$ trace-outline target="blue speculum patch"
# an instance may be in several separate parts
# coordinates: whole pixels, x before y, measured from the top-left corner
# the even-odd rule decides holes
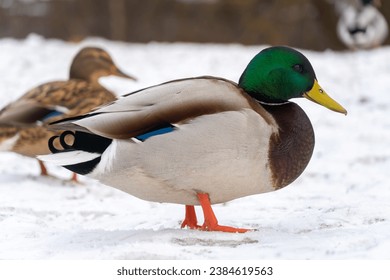
[[[141,141],[144,141],[149,138],[155,136],[164,134],[169,133],[173,131],[174,131],[174,126],[173,126],[169,124],[168,125],[161,127],[157,129],[154,129],[143,134],[136,136],[135,138]]]
[[[42,121],[46,120],[50,118],[58,116],[63,114],[64,113],[54,110],[45,115],[42,119]]]

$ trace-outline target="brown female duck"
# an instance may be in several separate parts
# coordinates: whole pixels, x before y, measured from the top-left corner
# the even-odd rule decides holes
[[[21,97],[8,105],[0,111],[0,151],[11,151],[29,157],[50,153],[47,144],[48,139],[56,134],[46,128],[48,123],[88,112],[94,108],[115,100],[116,96],[98,83],[99,77],[113,75],[134,80],[136,79],[124,73],[116,66],[108,53],[101,48],[91,47],[85,47],[74,57],[70,69],[69,80],[65,81],[56,81],[43,84],[29,91]],[[41,169],[41,175],[47,175],[47,171],[43,163],[39,161]]]

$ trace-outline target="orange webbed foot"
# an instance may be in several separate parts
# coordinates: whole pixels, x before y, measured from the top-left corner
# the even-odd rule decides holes
[[[206,225],[204,224],[201,228],[201,230],[208,231],[217,231],[233,233],[244,233],[248,231],[251,231],[251,229],[239,228],[227,226],[222,226],[218,224],[214,225]]]
[[[225,226],[219,225],[215,215],[212,209],[209,197],[210,196],[206,193],[198,193],[197,195],[203,211],[204,215],[204,223],[202,227],[200,228],[201,230],[210,231],[217,231],[235,233],[244,233],[248,231],[250,231],[250,229],[238,228],[227,226]]]

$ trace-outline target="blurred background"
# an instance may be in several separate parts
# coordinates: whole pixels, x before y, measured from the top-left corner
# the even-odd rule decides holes
[[[338,0],[110,0],[0,0],[0,37],[24,38],[31,33],[36,33],[48,38],[59,38],[67,41],[78,42],[86,37],[95,36],[129,42],[148,42],[152,41],[169,42],[195,42],[256,44],[287,45],[295,47],[316,50],[332,49],[337,50],[346,49],[345,45],[341,42],[336,33],[338,18],[334,3]],[[382,4],[378,9],[389,22],[390,16],[390,1],[382,0]],[[383,44],[390,44],[389,36]]]

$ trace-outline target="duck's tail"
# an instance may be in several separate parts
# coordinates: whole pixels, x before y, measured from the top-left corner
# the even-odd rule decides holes
[[[100,162],[102,154],[112,142],[112,139],[107,138],[93,134],[77,131],[76,132],[70,131],[64,131],[61,135],[50,138],[48,143],[50,151],[54,154],[38,156],[38,159],[58,165],[62,166],[73,172],[83,175],[91,173]]]

